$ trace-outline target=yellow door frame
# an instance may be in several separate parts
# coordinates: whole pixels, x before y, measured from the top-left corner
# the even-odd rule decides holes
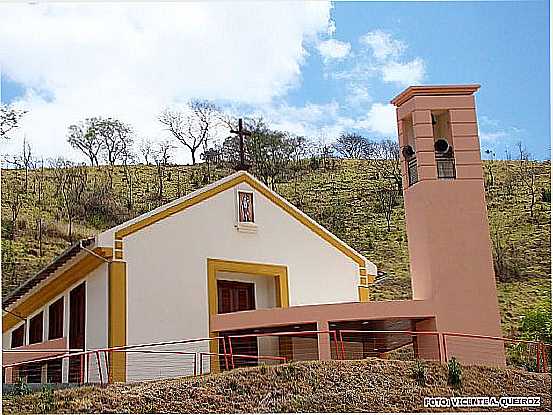
[[[217,284],[217,272],[230,272],[247,274],[257,277],[267,277],[275,279],[275,299],[276,307],[283,308],[289,307],[289,294],[288,271],[287,266],[246,262],[207,258],[207,265],[208,305],[209,311],[209,330],[211,338],[216,338],[219,333],[211,331],[211,317],[217,314],[218,307]],[[210,353],[219,353],[219,341],[215,339],[210,342]],[[215,372],[219,370],[219,360],[217,355],[213,355],[211,361],[211,366]]]

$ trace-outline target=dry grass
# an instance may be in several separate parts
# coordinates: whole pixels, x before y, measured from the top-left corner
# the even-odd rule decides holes
[[[306,362],[276,366],[239,369],[217,375],[133,384],[123,384],[104,387],[85,387],[54,392],[53,401],[46,407],[41,401],[41,393],[15,398],[3,398],[5,414],[42,412],[73,413],[256,413],[281,412],[405,412],[428,411],[423,406],[423,398],[427,396],[537,396],[541,397],[542,407],[533,409],[541,411],[551,411],[551,375],[530,373],[517,370],[479,367],[463,367],[463,385],[458,389],[447,386],[447,366],[434,363],[425,363],[426,385],[421,387],[413,377],[414,362],[391,361],[376,359],[367,359],[359,361]],[[531,408],[517,408],[525,411]],[[474,408],[480,411],[486,408]]]

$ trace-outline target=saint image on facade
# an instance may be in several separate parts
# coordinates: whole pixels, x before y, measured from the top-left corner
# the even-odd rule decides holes
[[[238,192],[239,206],[239,222],[247,222],[254,223],[253,206],[253,193],[247,192]]]

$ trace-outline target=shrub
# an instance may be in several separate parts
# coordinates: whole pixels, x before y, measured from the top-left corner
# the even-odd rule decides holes
[[[426,370],[422,361],[418,360],[416,360],[412,369],[412,373],[413,377],[420,386],[425,386],[426,382]]]
[[[38,405],[40,412],[43,413],[51,412],[54,407],[54,400],[53,389],[49,386],[46,385],[42,387],[38,400],[39,400]]]
[[[460,387],[462,383],[462,370],[461,366],[455,357],[452,357],[448,362],[448,385],[455,387]]]
[[[261,364],[260,368],[259,370],[261,375],[266,375],[268,370],[267,371],[267,367],[266,364]]]
[[[523,317],[521,322],[520,329],[522,335],[525,339],[550,343],[551,339],[552,323],[551,305],[550,301],[545,301],[526,313]]]
[[[14,385],[13,390],[13,394],[16,396],[22,396],[27,395],[31,393],[31,391],[24,377],[19,377]]]
[[[542,202],[547,203],[551,203],[551,191],[550,189],[542,188],[541,194],[541,198]]]

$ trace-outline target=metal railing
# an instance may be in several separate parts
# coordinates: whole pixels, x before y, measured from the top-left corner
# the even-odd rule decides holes
[[[63,349],[40,350],[39,353],[57,353],[53,356],[15,362],[3,365],[4,371],[9,370],[13,381],[20,377],[44,380],[48,368],[65,369],[64,379],[78,379],[78,383],[106,383],[112,381],[113,371],[125,371],[127,382],[177,377],[202,375],[210,372],[263,364],[279,364],[299,361],[323,359],[348,360],[376,357],[400,360],[412,360],[419,359],[446,362],[452,357],[458,357],[462,364],[513,366],[536,372],[551,372],[551,344],[535,341],[453,332],[390,330],[343,330],[254,333],[148,343],[82,351]],[[38,350],[5,350],[4,353],[37,353]],[[116,353],[125,353],[123,363],[116,363],[121,359],[112,359]],[[219,352],[211,351],[209,345],[216,341]],[[79,359],[80,365],[68,365],[69,359]],[[124,363],[124,367],[115,366]]]
[[[409,186],[411,186],[418,182],[418,178],[417,161],[416,157],[413,157],[412,159],[408,161],[408,180]]]

